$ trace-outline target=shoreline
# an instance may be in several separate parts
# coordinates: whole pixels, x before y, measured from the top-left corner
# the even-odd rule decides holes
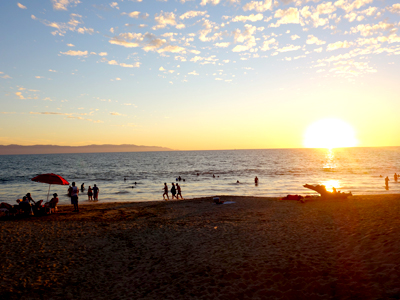
[[[1,254],[3,258],[0,263],[0,298],[7,299],[106,299],[111,297],[121,299],[243,299],[247,298],[256,299],[377,299],[400,298],[400,264],[400,194],[354,196],[344,200],[314,200],[304,203],[272,197],[220,196],[223,200],[235,202],[230,204],[214,205],[211,197],[172,201],[89,203],[80,205],[80,213],[72,213],[73,205],[60,205],[58,214],[0,221]]]

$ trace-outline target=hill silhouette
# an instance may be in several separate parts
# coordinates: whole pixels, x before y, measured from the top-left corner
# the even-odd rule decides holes
[[[11,144],[12,145],[0,145],[0,155],[8,155],[31,154],[50,154],[73,153],[94,153],[117,152],[141,152],[164,151],[172,151],[174,150],[166,147],[135,145],[131,144],[115,145],[108,144],[100,145],[70,146],[44,145],[31,145],[27,146]]]

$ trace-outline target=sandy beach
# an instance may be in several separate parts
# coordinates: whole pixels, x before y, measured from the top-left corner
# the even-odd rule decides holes
[[[18,219],[1,218],[0,299],[400,299],[400,195],[354,196],[346,200],[312,200],[303,204],[297,201],[281,201],[276,198],[242,197],[225,196],[220,199],[235,202],[230,204],[214,205],[211,198],[164,202],[118,203],[80,205],[80,213],[72,213],[72,206],[60,206],[60,213],[47,216]]]

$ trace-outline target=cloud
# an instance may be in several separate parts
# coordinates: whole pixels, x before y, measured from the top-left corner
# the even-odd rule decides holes
[[[69,47],[74,47],[76,46],[70,43],[66,45]]]
[[[187,73],[190,75],[200,75],[195,71],[191,71],[193,72]]]
[[[3,73],[5,72],[0,72],[1,77],[0,75],[0,77],[4,79],[11,79],[13,78],[8,75]],[[2,75],[3,74],[5,75]]]
[[[120,14],[123,15],[127,15],[132,18],[136,18],[136,19],[140,17],[141,19],[145,19],[148,18],[149,14],[147,13],[142,13],[138,11],[132,11],[134,12],[126,13],[124,12]],[[112,28],[109,30],[112,32],[115,30]]]
[[[209,3],[213,5],[216,5],[220,3],[220,0],[202,0],[200,4],[202,6],[204,6]]]
[[[52,72],[57,72],[57,71],[50,69],[47,71]]]
[[[102,56],[106,56],[109,54],[106,52],[101,52],[97,55]]]
[[[225,42],[221,43],[215,43],[214,46],[221,48],[225,48],[229,46],[231,44],[228,42]]]
[[[275,18],[279,18],[279,19],[276,24],[271,27],[278,27],[282,24],[289,24],[291,23],[296,24],[300,22],[299,19],[299,12],[297,8],[291,7],[290,8],[282,10],[282,9],[277,10],[274,15]]]
[[[337,0],[334,5],[340,8],[341,8],[347,12],[350,12],[354,10],[354,9],[358,9],[363,6],[372,2],[374,1],[372,0]]]
[[[352,27],[350,31],[352,32],[350,33],[355,33],[359,32],[362,36],[368,36],[372,35],[377,32],[382,31],[387,31],[392,29],[396,26],[395,25],[391,23],[387,23],[384,21],[382,21],[377,24],[369,25],[371,24],[361,24],[355,27]]]
[[[318,13],[319,14],[330,14],[337,10],[337,8],[331,3],[333,2],[326,2],[328,3],[323,3],[318,5],[316,9],[316,10]]]
[[[241,52],[246,51],[250,49],[255,46],[256,46],[256,41],[254,36],[253,35],[256,31],[256,27],[248,24],[245,25],[246,31],[245,29],[243,33],[238,29],[237,29],[233,32],[234,38],[235,43],[243,43],[242,45],[238,45],[233,48],[232,51],[235,52]]]
[[[393,4],[391,7],[387,7],[387,10],[391,12],[392,13],[400,14],[400,3],[395,3],[397,4]]]
[[[193,18],[199,16],[203,16],[208,12],[204,11],[189,11],[185,13],[180,16],[179,18],[183,20],[186,19]]]
[[[168,52],[177,53],[186,51],[186,49],[182,47],[174,45],[170,45],[167,40],[158,38],[154,34],[150,33],[140,34],[142,33],[124,33],[109,40],[109,43],[118,45],[123,46],[128,48],[137,47],[142,47],[143,50],[147,52],[150,51],[155,51],[159,53]]]
[[[84,56],[88,55],[88,51],[78,51],[70,50],[66,52],[62,52],[60,51],[61,54],[72,56]]]
[[[352,42],[344,41],[337,41],[339,42],[332,43],[327,45],[327,51],[331,51],[336,50],[342,48],[349,48],[352,44]]]
[[[78,0],[52,0],[53,5],[53,9],[58,10],[67,10],[67,7],[70,6],[75,6],[80,3],[82,3]]]
[[[118,4],[117,2],[113,2],[109,5],[113,8],[119,9]]]
[[[278,49],[277,50],[277,51],[282,53],[283,52],[295,51],[301,48],[301,46],[298,46],[291,45]]]
[[[249,21],[253,22],[262,20],[263,19],[263,15],[262,14],[258,14],[256,15],[252,14],[248,16],[239,15],[232,18],[232,22],[244,22]]]
[[[22,95],[22,92],[17,92],[14,94],[18,97],[20,98],[18,99],[22,99],[22,100],[26,98]]]
[[[263,45],[261,49],[262,51],[271,50],[270,45],[277,45],[278,43],[275,38],[273,38],[269,40],[263,42]]]
[[[184,24],[177,24],[175,18],[175,14],[172,12],[165,12],[161,11],[160,14],[156,14],[155,17],[155,21],[157,24],[157,25],[152,27],[153,30],[162,29],[169,25],[176,26],[177,29],[181,29],[184,28]]]
[[[258,12],[264,12],[267,10],[271,9],[272,5],[272,0],[267,0],[263,1],[251,1],[242,7],[244,11],[254,10]]]
[[[110,115],[117,116],[126,116],[122,114],[117,112],[110,112]]]
[[[320,40],[316,37],[312,35],[308,35],[308,37],[306,43],[308,44],[312,44],[321,45],[327,43],[324,41]]]
[[[132,68],[136,67],[140,67],[141,63],[140,62],[136,62],[133,64],[119,63],[115,60],[111,60],[106,62],[108,63],[106,64],[113,65],[118,65],[122,67]]]
[[[301,37],[297,35],[292,35],[291,38],[292,40],[296,40],[297,39]]]
[[[18,7],[22,9],[26,9],[28,8],[20,3],[17,3]]]
[[[36,16],[32,15],[31,16],[32,20],[37,20],[46,26],[50,27],[55,29],[56,30],[50,33],[53,35],[57,35],[64,36],[64,34],[68,31],[74,31],[78,32],[82,34],[86,33],[93,34],[94,30],[91,28],[82,27],[78,27],[78,25],[83,23],[82,18],[82,16],[77,14],[72,13],[71,15],[70,13],[70,19],[68,23],[57,22],[53,22],[46,20],[37,18]]]

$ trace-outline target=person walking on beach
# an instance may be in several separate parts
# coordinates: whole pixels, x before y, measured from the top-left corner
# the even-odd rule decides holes
[[[71,204],[73,204],[74,208],[73,212],[79,212],[78,202],[78,198],[79,190],[75,185],[75,182],[72,182],[71,195]]]
[[[171,200],[175,199],[173,198],[177,199],[176,194],[176,188],[174,184],[175,183],[172,183],[171,192],[172,195]]]
[[[93,190],[93,197],[94,201],[98,201],[99,188],[95,185],[97,184],[94,184],[94,186],[92,190]]]
[[[92,198],[93,194],[93,191],[91,187],[92,186],[89,186],[88,191],[88,201],[92,201],[93,200],[93,196]]]
[[[176,184],[177,194],[176,199],[179,199],[179,195],[180,196],[182,200],[183,198],[181,192],[181,188],[177,182]]]
[[[389,179],[388,175],[385,179],[385,184],[386,190],[389,190]]]
[[[164,183],[164,189],[163,187],[164,192],[163,195],[163,199],[167,201],[169,200],[168,192],[168,188],[166,183]],[[167,198],[166,200],[165,198],[165,194]]]

